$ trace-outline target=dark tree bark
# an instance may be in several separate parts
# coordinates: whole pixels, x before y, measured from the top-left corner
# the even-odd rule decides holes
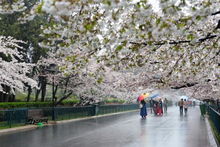
[[[38,101],[38,99],[41,92],[41,101],[44,102],[45,101],[46,89],[47,82],[46,77],[42,76],[39,76],[38,79],[39,79],[38,86],[40,89],[37,89],[35,97],[35,101]]]
[[[2,85],[3,89],[6,93],[0,92],[0,102],[14,102],[15,100],[15,95],[10,93],[11,88],[10,87],[6,85]]]
[[[40,82],[42,82],[41,93],[41,102],[44,102],[45,100],[46,92],[46,88],[47,82],[46,77],[42,77],[42,81]]]
[[[41,89],[41,76],[39,76],[38,79],[39,80],[38,83],[38,88],[40,88],[36,90],[35,101],[35,102],[38,101],[39,96]]]
[[[31,86],[28,86],[28,89],[27,102],[31,101],[30,100],[30,96],[32,92],[32,90]]]
[[[36,91],[35,98],[35,102],[39,101],[38,100],[39,95],[40,93],[40,89],[37,89]]]
[[[71,96],[72,92],[70,92],[66,95],[65,95],[61,98],[60,99],[60,100],[55,103],[55,106],[59,105],[62,101],[66,99],[70,96]]]
[[[178,89],[190,87],[194,86],[198,84],[197,82],[193,83],[186,83],[182,85],[176,86],[172,86],[171,89]]]

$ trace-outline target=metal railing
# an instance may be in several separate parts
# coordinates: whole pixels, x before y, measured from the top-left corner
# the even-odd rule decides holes
[[[8,128],[8,127],[10,128],[15,126],[19,126],[25,124],[27,119],[28,109],[15,109],[13,110],[1,110],[0,113],[0,129],[3,128]]]
[[[45,108],[41,109],[43,110],[44,117],[46,117],[50,120],[52,120],[53,112],[54,111],[55,118],[53,118],[57,121],[58,120],[62,120],[78,118],[82,117],[93,116],[94,114],[94,106],[84,106],[82,107],[59,107],[52,109],[54,108]]]
[[[132,110],[139,109],[138,105],[136,104],[133,104],[129,105],[107,105],[99,106],[97,109],[99,110],[96,110],[96,114],[98,115],[103,114],[114,113],[123,111],[127,111]]]
[[[211,106],[208,106],[207,108],[207,112],[209,116],[209,117],[212,121],[214,123],[215,127],[220,135],[220,113],[215,109]]]
[[[52,121],[52,117],[54,113],[55,115],[55,121],[73,119],[78,118],[92,116],[105,114],[119,112],[133,110],[139,109],[137,104],[123,104],[121,105],[96,105],[77,107],[57,107],[53,109],[54,108],[37,108],[43,111],[43,116],[41,117],[45,117]],[[3,128],[9,128],[14,126],[25,125],[27,121],[28,117],[28,110],[35,110],[33,109],[14,109],[12,110],[1,110],[0,113],[0,129]]]
[[[210,122],[215,138],[216,142],[218,145],[219,147],[220,143],[219,145],[220,141],[220,118],[219,107],[214,106],[206,104],[201,104],[203,105],[200,105],[201,110],[201,114],[203,115],[205,114],[208,114]],[[202,110],[203,108],[203,112],[202,113]],[[203,113],[205,113],[203,114],[202,114]]]

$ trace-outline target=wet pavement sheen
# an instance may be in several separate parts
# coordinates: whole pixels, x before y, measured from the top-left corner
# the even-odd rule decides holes
[[[188,115],[180,115],[178,107],[168,107],[168,113],[163,116],[154,116],[153,114],[149,114],[146,120],[140,119],[139,112],[131,112],[112,116],[108,116],[86,120],[61,124],[54,126],[50,126],[33,130],[0,136],[0,147],[210,147],[205,121],[200,115],[199,108],[197,107],[191,107],[188,111]]]

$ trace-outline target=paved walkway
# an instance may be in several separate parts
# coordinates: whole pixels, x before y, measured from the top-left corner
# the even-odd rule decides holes
[[[200,113],[198,107],[189,108],[188,115],[180,115],[177,107],[172,107],[168,109],[168,113],[161,117],[149,114],[146,120],[141,120],[138,112],[131,112],[112,116],[108,116],[86,120],[61,124],[53,126],[50,126],[13,134],[9,134],[0,136],[0,146],[3,147],[164,147],[210,147],[206,125],[204,119],[200,117]]]

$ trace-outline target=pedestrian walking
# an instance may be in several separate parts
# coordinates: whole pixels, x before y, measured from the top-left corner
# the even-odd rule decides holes
[[[142,119],[146,119],[147,113],[146,105],[145,98],[148,97],[149,94],[145,93],[141,95],[140,95],[137,100],[138,100],[139,104],[140,112],[140,116],[141,114]]]
[[[160,98],[159,103],[158,107],[159,105],[158,110],[158,115],[163,115],[163,104],[161,99]]]
[[[152,115],[153,111],[154,103],[152,97],[149,101],[150,107],[150,111]]]
[[[188,102],[185,98],[184,101],[183,105],[184,109],[184,113],[187,114],[188,106],[189,103]]]
[[[180,110],[180,114],[183,114],[183,107],[184,103],[182,98],[178,103],[178,105]]]
[[[167,98],[165,98],[163,104],[164,109],[164,113],[168,113],[167,112],[168,101]]]
[[[142,118],[142,119],[146,119],[147,113],[146,104],[145,100],[141,100],[139,106],[140,104],[140,114]]]
[[[153,100],[153,111],[156,116],[157,114],[158,109],[157,111],[157,109],[159,104],[158,103],[157,101]]]

